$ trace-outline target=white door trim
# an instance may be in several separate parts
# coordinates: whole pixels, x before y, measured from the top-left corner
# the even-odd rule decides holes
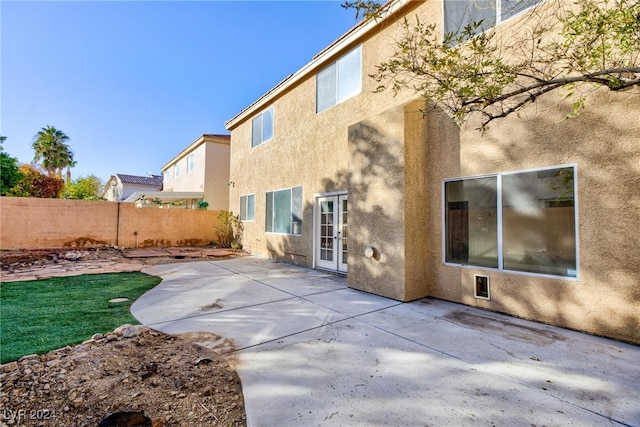
[[[346,243],[348,248],[347,236],[343,236],[343,232],[347,234],[346,224],[342,225],[343,215],[342,203],[348,199],[347,192],[341,191],[314,195],[313,245],[313,268],[322,268],[343,273],[347,273],[347,265],[346,260],[343,260],[343,243]],[[322,215],[321,208],[321,204],[325,202],[332,202],[331,220],[331,224],[325,224],[325,228],[323,228],[322,220],[328,221],[330,219]],[[322,243],[327,244],[328,238],[332,239],[328,243],[330,244],[329,251],[323,252]],[[322,236],[323,231],[330,234],[330,236]],[[331,255],[331,259],[325,258]]]

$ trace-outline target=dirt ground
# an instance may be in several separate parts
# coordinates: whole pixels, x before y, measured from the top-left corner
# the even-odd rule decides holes
[[[98,334],[83,344],[53,351],[44,355],[25,356],[21,360],[0,365],[0,425],[41,426],[211,426],[245,426],[246,420],[241,383],[233,367],[232,342],[208,333],[169,335],[140,326],[120,328],[104,337]],[[137,263],[143,266],[166,263],[203,260],[202,253],[193,256],[177,255],[140,256],[128,257],[119,249],[84,250],[80,258],[73,260],[74,254],[67,251],[32,251],[28,254],[2,252],[3,277],[25,271],[56,266],[82,263]]]
[[[63,248],[22,250],[0,250],[0,269],[3,280],[11,280],[13,275],[26,276],[30,274],[38,277],[46,275],[52,272],[65,270],[79,274],[95,272],[99,273],[105,271],[126,271],[139,270],[147,266],[179,262],[197,261],[242,256],[243,252],[235,252],[229,249],[209,247],[140,248],[126,249],[105,246],[93,248]]]

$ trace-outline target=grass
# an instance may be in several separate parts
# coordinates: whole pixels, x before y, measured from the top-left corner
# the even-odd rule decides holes
[[[90,338],[95,333],[106,333],[123,324],[138,324],[129,311],[131,304],[145,292],[160,283],[160,278],[142,273],[115,273],[111,274],[87,275],[20,282],[0,283],[0,364],[15,360],[22,356],[35,353],[42,354],[51,350],[79,343]],[[109,299],[127,297],[129,301],[118,303],[110,303]]]

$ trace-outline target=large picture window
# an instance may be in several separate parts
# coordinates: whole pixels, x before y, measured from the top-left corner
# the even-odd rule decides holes
[[[240,220],[245,221],[255,221],[255,197],[254,193],[249,195],[245,195],[240,197]]]
[[[361,48],[360,45],[318,73],[316,83],[316,112],[320,112],[360,93],[361,89]]]
[[[476,0],[472,1],[450,0],[444,0],[444,13],[445,19],[444,23],[445,33],[457,33],[463,30],[466,26],[483,21],[475,33],[483,31],[529,8],[543,0]]]
[[[575,166],[566,166],[540,170],[504,173],[492,176],[449,180],[444,183],[445,204],[444,209],[445,235],[444,248],[445,262],[557,276],[577,277],[577,227],[575,203]]]
[[[302,187],[295,187],[266,193],[266,208],[265,231],[269,232],[289,234],[302,234]]]
[[[257,116],[252,120],[252,147],[255,147],[273,138],[273,106],[263,112]]]

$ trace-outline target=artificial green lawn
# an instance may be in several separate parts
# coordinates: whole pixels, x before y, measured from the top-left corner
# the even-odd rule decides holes
[[[0,363],[6,363],[27,354],[42,353],[69,345],[76,344],[88,339],[95,333],[106,333],[123,324],[134,324],[138,323],[129,311],[131,304],[145,292],[160,283],[161,278],[141,273],[115,273],[111,274],[85,275],[20,282],[0,283]],[[120,297],[129,298],[127,302],[111,303],[107,301]]]

